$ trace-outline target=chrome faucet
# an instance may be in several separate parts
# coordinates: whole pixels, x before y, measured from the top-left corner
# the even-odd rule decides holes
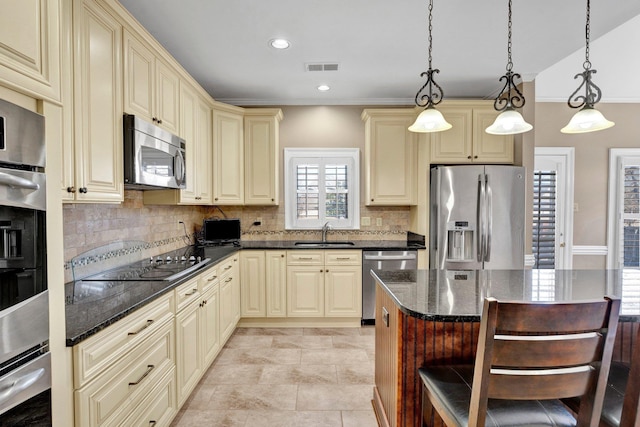
[[[327,232],[332,228],[328,221],[323,225],[322,230],[322,242],[325,243],[326,243]]]

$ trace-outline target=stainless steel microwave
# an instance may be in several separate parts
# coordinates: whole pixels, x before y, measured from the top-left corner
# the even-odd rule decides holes
[[[186,189],[185,150],[185,141],[179,137],[155,125],[145,121],[133,115],[124,114],[124,176],[125,188],[144,190],[169,188],[176,189]]]

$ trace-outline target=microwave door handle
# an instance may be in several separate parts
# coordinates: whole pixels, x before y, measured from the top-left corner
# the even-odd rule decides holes
[[[15,176],[2,172],[0,172],[0,185],[9,186],[7,187],[15,188],[33,190],[37,190],[40,188],[39,184],[33,182],[27,179]]]
[[[176,182],[179,186],[183,184],[186,177],[185,162],[184,156],[179,149],[176,153],[175,158],[176,178]]]

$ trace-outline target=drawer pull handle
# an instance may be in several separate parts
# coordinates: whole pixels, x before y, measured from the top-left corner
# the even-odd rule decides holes
[[[225,267],[224,271],[226,271],[232,268],[232,266],[230,265]]]
[[[198,292],[197,288],[193,288],[195,289],[192,289],[192,291],[185,293],[184,296],[189,296],[193,295]]]
[[[348,257],[338,257],[335,259],[340,260],[349,260],[352,258]]]
[[[129,382],[128,385],[131,386],[138,385],[144,378],[148,376],[150,372],[154,369],[155,366],[153,365],[147,365],[147,369],[143,375],[135,382]]]
[[[232,281],[233,278],[227,278],[229,279],[225,280],[225,283],[227,283],[231,281]]]
[[[154,321],[155,320],[147,320],[147,322],[138,330],[133,332],[129,332],[128,335],[129,336],[136,335],[140,333],[151,325]]]
[[[213,276],[207,280],[210,282],[213,281],[217,279],[217,276]]]
[[[313,258],[311,257],[300,257],[297,259],[302,260],[313,260]]]
[[[149,425],[150,427],[154,427],[157,423],[155,420],[151,420],[150,422],[149,420]]]

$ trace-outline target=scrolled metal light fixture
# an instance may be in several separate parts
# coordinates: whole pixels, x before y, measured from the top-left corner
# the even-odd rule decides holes
[[[443,100],[443,89],[434,81],[434,74],[439,73],[440,69],[432,69],[432,36],[433,0],[429,0],[428,33],[429,48],[428,51],[428,70],[420,74],[421,77],[427,76],[427,79],[423,86],[419,89],[415,97],[415,102],[417,106],[426,108],[418,115],[415,121],[407,130],[420,133],[426,133],[444,131],[452,128],[452,125],[446,121],[442,114],[434,107]]]
[[[515,108],[522,108],[525,104],[525,97],[518,88],[516,84],[516,79],[521,79],[521,75],[517,73],[513,72],[512,51],[512,0],[508,0],[508,41],[507,45],[508,59],[506,67],[506,73],[498,81],[504,81],[504,85],[494,102],[494,109],[501,112],[492,125],[486,128],[485,132],[492,134],[502,135],[523,133],[530,130],[534,127],[525,121],[521,114]]]
[[[575,75],[574,78],[582,77],[582,82],[578,87],[570,96],[567,102],[570,108],[581,108],[565,127],[561,129],[561,132],[570,134],[591,132],[606,129],[612,127],[615,123],[606,119],[599,111],[594,108],[594,105],[600,101],[602,96],[601,89],[592,82],[592,75],[596,73],[589,59],[590,47],[590,0],[587,0],[585,35],[586,40],[585,47],[585,60],[583,64],[583,72]],[[584,88],[585,94],[581,95],[577,94]]]

